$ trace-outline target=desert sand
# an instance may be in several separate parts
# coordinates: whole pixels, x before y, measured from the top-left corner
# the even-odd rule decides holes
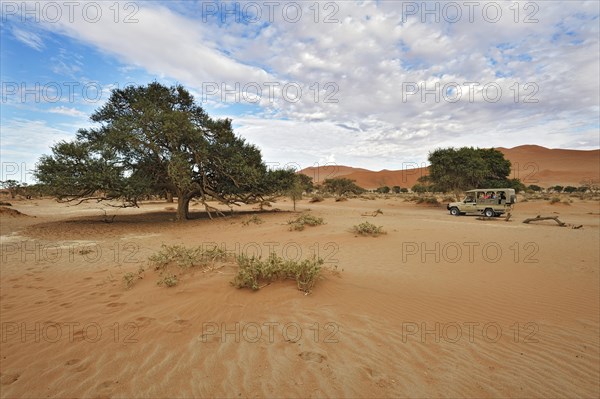
[[[600,181],[600,150],[586,150],[552,149],[535,145],[524,145],[511,148],[497,148],[512,163],[511,178],[519,178],[526,186],[534,184],[546,188],[557,185],[569,185],[577,187],[591,181],[598,185]],[[384,186],[397,186],[409,188],[414,185],[419,177],[427,175],[428,171],[427,167],[408,160],[404,161],[399,160],[398,165],[401,169],[374,171],[337,165],[325,165],[303,169],[301,172],[313,178],[314,182],[320,182],[327,178],[343,177],[355,180],[358,185],[364,188],[373,189]]]
[[[27,216],[0,214],[2,242],[0,289],[1,334],[0,389],[2,398],[31,397],[368,397],[598,397],[600,393],[599,315],[600,211],[599,201],[574,199],[570,205],[539,200],[517,203],[511,220],[480,220],[471,216],[451,217],[444,207],[421,206],[391,195],[373,200],[358,198],[339,203],[330,198],[318,203],[299,202],[298,209],[324,218],[327,224],[289,232],[286,222],[296,215],[289,200],[282,199],[272,205],[281,211],[259,213],[263,223],[243,225],[253,208],[244,206],[231,216],[208,219],[199,206],[192,207],[194,220],[176,224],[172,205],[161,202],[144,203],[139,209],[107,210],[117,215],[113,223],[104,223],[100,204],[86,204],[74,207],[48,200],[15,200],[12,207]],[[256,292],[230,286],[235,266],[184,275],[176,287],[158,287],[156,271],[147,270],[138,284],[127,290],[122,281],[123,274],[137,271],[162,244],[196,246],[214,243],[234,252],[267,256],[269,249],[286,258],[309,257],[316,252],[330,267],[337,265],[340,274],[326,273],[308,296],[297,289],[293,281],[276,282]],[[377,237],[355,236],[349,228],[365,220],[384,227],[388,234]],[[553,221],[525,224],[520,221],[538,214],[559,216],[563,222],[583,228],[558,227]],[[379,208],[384,212],[376,217],[362,216]]]

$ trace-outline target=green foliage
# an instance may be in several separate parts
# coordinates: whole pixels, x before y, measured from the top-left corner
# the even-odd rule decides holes
[[[421,184],[416,183],[418,184],[413,185],[413,186],[411,189],[413,192],[421,194],[427,192],[429,188],[425,185]]]
[[[167,287],[171,287],[176,286],[179,282],[179,281],[176,275],[172,274],[168,274],[164,276],[163,275],[161,279],[157,281],[157,285],[160,286],[164,285]]]
[[[429,154],[429,179],[436,187],[436,191],[456,191],[482,187],[496,188],[505,187],[508,182],[507,178],[510,173],[511,163],[505,159],[502,153],[494,149],[478,149],[470,147],[464,147],[457,149],[453,148],[437,149]]]
[[[407,193],[409,192],[408,188],[401,188],[400,192],[401,191],[403,193]]]
[[[157,284],[169,287],[177,284],[178,280],[177,275],[174,274],[172,270],[175,265],[181,273],[192,268],[199,267],[204,271],[214,269],[218,262],[222,263],[232,259],[233,255],[221,248],[216,247],[206,249],[201,247],[189,248],[179,245],[168,246],[163,244],[160,251],[152,255],[148,259],[149,263],[162,276]]]
[[[390,193],[391,190],[389,186],[383,186],[376,189],[377,194],[378,193],[386,194]]]
[[[518,193],[526,191],[527,187],[519,180],[521,179],[514,178],[512,179],[507,180],[506,185],[501,187],[496,187],[497,188],[511,188],[515,189],[515,192]],[[490,187],[490,188],[494,188],[494,187]]]
[[[318,195],[313,195],[309,201],[311,203],[321,202],[324,201],[324,197],[320,195],[316,194]]]
[[[365,236],[369,236],[376,237],[383,234],[386,234],[382,226],[377,226],[367,221],[366,221],[352,227],[352,231],[356,234]]]
[[[138,280],[143,279],[144,274],[145,270],[143,266],[140,266],[137,272],[138,273],[129,272],[124,275],[122,279],[127,289],[132,288]]]
[[[543,190],[543,188],[537,185],[530,185],[526,187],[528,188],[527,189],[531,190],[535,192],[539,192]]]
[[[290,279],[294,279],[297,283],[298,289],[307,293],[311,291],[320,275],[324,261],[319,258],[306,259],[299,262],[288,260],[287,261],[272,252],[267,259],[263,261],[258,258],[243,255],[237,258],[238,271],[231,284],[237,288],[249,288],[256,290],[277,280]]]
[[[334,178],[330,179],[325,179],[323,182],[322,187],[324,191],[340,196],[349,193],[356,194],[360,194],[366,191],[366,190],[356,185],[354,180],[346,178]]]
[[[177,219],[188,219],[189,201],[198,197],[206,206],[206,201],[213,199],[226,204],[262,201],[265,197],[288,189],[293,171],[269,171],[263,161],[259,149],[234,134],[231,119],[212,120],[195,101],[192,95],[181,86],[167,87],[155,82],[144,86],[130,86],[113,91],[108,101],[91,115],[91,120],[100,126],[79,130],[75,141],[61,142],[52,147],[52,155],[41,156],[36,175],[37,179],[46,186],[61,200],[121,200],[123,206],[136,206],[139,199],[148,195],[161,195],[167,191],[178,197]]]
[[[577,191],[577,188],[573,186],[566,186],[565,188],[564,186],[563,192],[568,193],[573,193]]]
[[[562,192],[564,187],[559,185],[554,186],[550,187],[550,191],[551,190],[557,193],[561,193]]]
[[[399,194],[401,192],[402,188],[399,186],[393,186],[392,188],[392,192],[396,194]]]
[[[303,231],[306,225],[311,226],[315,226],[324,224],[323,218],[313,216],[313,215],[305,213],[293,220],[288,221],[288,225],[290,225],[289,230],[292,231]]]

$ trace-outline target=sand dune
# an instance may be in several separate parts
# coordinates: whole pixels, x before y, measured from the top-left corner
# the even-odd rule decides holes
[[[325,218],[327,224],[296,232],[288,231],[286,221],[292,217],[290,201],[276,203],[284,212],[260,213],[263,224],[243,226],[246,214],[212,220],[198,218],[182,225],[173,223],[173,211],[165,211],[165,203],[144,204],[141,209],[121,210],[114,223],[102,223],[101,212],[91,206],[69,207],[49,201],[16,201],[14,208],[37,218],[18,218],[2,215],[2,251],[0,309],[2,324],[0,371],[0,397],[514,397],[599,397],[600,315],[598,276],[600,261],[600,226],[598,201],[576,201],[567,206],[532,201],[518,204],[511,222],[477,220],[473,217],[450,217],[444,208],[418,206],[395,197],[370,201],[355,198],[339,204],[329,199],[316,205],[301,201],[299,208]],[[126,290],[121,280],[126,272],[135,272],[163,244],[201,245],[214,242],[231,251],[266,255],[270,248],[287,258],[317,254],[343,270],[340,275],[326,274],[309,296],[297,290],[294,282],[276,282],[256,292],[235,289],[228,284],[236,270],[231,265],[209,273],[182,274],[180,284],[172,288],[157,287],[157,273],[149,269],[134,287]],[[558,214],[567,223],[585,225],[582,229],[559,228],[552,221],[529,226],[518,221],[539,213]],[[353,236],[349,227],[366,220],[383,226],[388,234],[375,238]],[[384,213],[373,218],[360,215],[381,208]]]
[[[544,187],[549,187],[555,185],[571,185],[577,187],[590,180],[600,183],[600,150],[583,151],[579,150],[551,149],[533,145],[525,145],[509,149],[505,148],[498,148],[512,164],[511,177],[518,178],[526,185],[535,184]],[[383,186],[397,186],[409,188],[415,184],[418,178],[428,173],[426,168],[408,168],[404,170],[392,170],[372,171],[344,166],[323,166],[306,168],[300,172],[313,178],[314,182],[320,182],[326,178],[343,177],[355,180],[359,186],[369,189],[373,189]]]

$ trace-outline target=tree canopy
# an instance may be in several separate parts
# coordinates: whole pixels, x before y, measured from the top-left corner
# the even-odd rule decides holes
[[[137,206],[138,201],[148,195],[170,193],[178,198],[177,220],[188,219],[189,201],[197,197],[211,214],[208,200],[217,200],[229,205],[263,200],[266,196],[285,191],[293,180],[291,170],[268,170],[258,148],[235,135],[229,119],[212,119],[196,104],[192,95],[182,86],[166,87],[154,81],[146,86],[131,86],[113,91],[107,103],[92,114],[91,119],[98,127],[79,130],[74,141],[59,143],[52,147],[52,155],[41,156],[36,175],[38,180],[49,187],[54,195],[63,200],[119,200],[123,206]]]
[[[503,154],[495,149],[481,149],[469,147],[437,149],[429,154],[429,174],[426,179],[433,184],[436,191],[456,191],[477,188],[489,188],[512,187],[520,182],[516,179],[508,179],[511,169],[511,162],[505,159]]]
[[[337,195],[337,196],[341,196],[347,193],[360,194],[366,190],[362,188],[355,184],[355,180],[350,179],[346,178],[331,178],[324,180],[322,186],[324,191],[333,193]]]

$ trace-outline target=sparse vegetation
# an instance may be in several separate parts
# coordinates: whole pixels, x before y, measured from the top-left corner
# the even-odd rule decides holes
[[[298,289],[307,293],[311,291],[319,277],[322,270],[323,260],[315,257],[297,262],[289,260],[285,260],[272,252],[269,257],[264,261],[253,257],[242,256],[238,257],[237,262],[239,269],[231,284],[237,288],[250,288],[253,290],[257,290],[277,280],[292,279],[296,281]]]
[[[313,215],[305,213],[293,220],[288,221],[289,229],[291,231],[303,231],[306,225],[315,226],[324,224],[323,218],[313,216]]]
[[[309,201],[311,203],[321,202],[324,201],[324,197],[321,195],[313,195]]]
[[[242,222],[243,227],[244,226],[248,226],[252,223],[253,224],[261,224],[265,222],[257,215],[254,215],[250,217]]]
[[[558,197],[552,197],[550,200],[550,204],[560,203],[558,202],[560,202],[560,198]]]
[[[137,272],[138,273],[129,272],[124,275],[122,279],[127,289],[132,288],[138,280],[143,279],[145,270],[143,266],[140,266]]]
[[[422,204],[439,206],[440,204],[436,197],[430,196],[426,197],[419,197],[416,201],[417,204]]]
[[[157,284],[169,287],[176,285],[179,280],[172,270],[173,266],[177,266],[180,271],[184,272],[194,267],[199,267],[204,271],[215,269],[218,263],[222,263],[227,261],[232,258],[232,254],[221,248],[216,247],[208,249],[200,247],[192,248],[188,248],[178,245],[169,246],[163,245],[158,253],[151,255],[148,260],[155,270],[159,272],[161,278]]]
[[[369,236],[376,237],[383,234],[388,234],[384,231],[382,226],[377,226],[367,221],[366,221],[352,227],[352,231],[356,234],[364,236]]]

